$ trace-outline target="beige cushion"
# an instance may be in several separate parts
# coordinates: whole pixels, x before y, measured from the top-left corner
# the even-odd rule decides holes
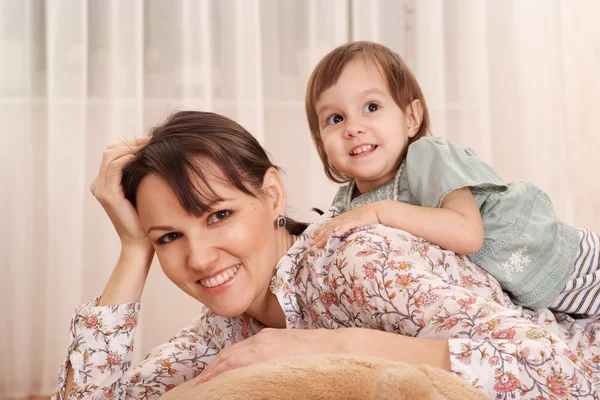
[[[220,375],[203,384],[196,386],[189,382],[179,386],[162,396],[164,400],[175,399],[181,400],[204,399],[242,399],[246,400],[265,399],[376,399],[463,400],[489,398],[464,381],[443,370],[425,366],[416,367],[403,363],[374,358],[343,355],[317,355],[274,360],[235,369]]]

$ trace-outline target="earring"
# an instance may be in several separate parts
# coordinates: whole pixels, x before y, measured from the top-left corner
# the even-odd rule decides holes
[[[279,215],[276,219],[275,224],[277,229],[279,229],[285,227],[287,221],[285,216]]]

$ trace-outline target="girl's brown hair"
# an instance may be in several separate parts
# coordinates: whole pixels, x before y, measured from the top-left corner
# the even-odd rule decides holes
[[[152,129],[150,142],[138,152],[133,160],[123,168],[122,186],[125,196],[135,207],[137,190],[143,178],[152,173],[157,173],[167,180],[183,208],[192,215],[199,216],[208,211],[210,203],[221,200],[209,184],[206,177],[207,169],[201,164],[207,160],[219,167],[228,183],[242,192],[256,197],[262,185],[265,174],[270,167],[276,167],[270,160],[265,150],[254,137],[240,125],[226,117],[209,112],[183,111],[172,115],[162,124]],[[288,218],[286,228],[290,234],[300,235],[308,225]],[[200,188],[193,182],[196,177],[201,183]]]
[[[307,117],[312,137],[324,167],[326,175],[333,181],[339,183],[349,182],[351,178],[338,170],[329,162],[320,133],[319,123],[315,105],[322,93],[336,83],[346,65],[357,58],[361,58],[376,65],[382,75],[386,79],[391,93],[396,104],[404,111],[414,100],[419,99],[423,107],[423,119],[418,133],[410,139],[409,144],[428,134],[430,122],[428,112],[422,91],[416,79],[400,56],[385,46],[373,42],[361,41],[347,43],[331,51],[319,62],[310,76],[306,94],[305,104]]]

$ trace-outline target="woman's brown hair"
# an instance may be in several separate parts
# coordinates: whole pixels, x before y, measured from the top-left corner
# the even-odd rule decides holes
[[[322,93],[336,83],[346,65],[357,58],[361,58],[366,62],[372,62],[386,80],[395,103],[404,111],[414,100],[419,99],[423,107],[423,119],[418,133],[410,139],[409,144],[428,134],[430,122],[428,112],[422,91],[416,79],[400,56],[385,46],[373,42],[359,41],[345,44],[336,48],[326,55],[318,64],[310,76],[306,94],[305,105],[308,122],[312,137],[324,167],[326,175],[333,181],[337,183],[349,182],[352,178],[339,171],[329,162],[320,133],[319,123],[315,105]]]
[[[219,167],[228,183],[242,192],[256,197],[268,169],[275,166],[270,160],[265,150],[249,132],[231,119],[214,113],[194,111],[182,111],[172,115],[162,124],[152,129],[150,133],[151,141],[137,153],[134,159],[123,168],[122,187],[126,198],[135,206],[137,189],[143,178],[152,173],[157,173],[169,183],[183,208],[192,215],[199,216],[208,211],[210,203],[220,199],[208,182],[206,176],[206,168],[202,166],[203,160],[207,160]],[[288,218],[286,228],[290,234],[299,235],[306,229],[307,225]],[[201,184],[196,186],[193,181],[197,178]]]

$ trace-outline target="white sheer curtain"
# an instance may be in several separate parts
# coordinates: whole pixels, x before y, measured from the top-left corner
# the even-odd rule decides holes
[[[493,164],[507,180],[532,180],[550,193],[559,214],[568,222],[600,230],[600,169],[597,164],[600,88],[597,72],[600,66],[600,3],[596,1],[498,1],[278,0],[0,0],[0,223],[0,247],[2,318],[0,396],[20,396],[50,393],[66,353],[69,319],[75,306],[100,293],[120,250],[111,225],[87,189],[97,170],[101,151],[108,143],[141,135],[173,111],[186,108],[210,110],[233,117],[257,136],[285,172],[292,215],[310,221],[310,206],[327,207],[336,188],[326,180],[311,142],[303,110],[304,88],[311,69],[328,50],[348,40],[376,40],[393,48],[405,58],[421,82],[431,111],[433,133],[476,149],[482,158]],[[154,345],[164,341],[198,311],[200,306],[169,283],[156,264],[148,282],[136,346],[138,359]]]

